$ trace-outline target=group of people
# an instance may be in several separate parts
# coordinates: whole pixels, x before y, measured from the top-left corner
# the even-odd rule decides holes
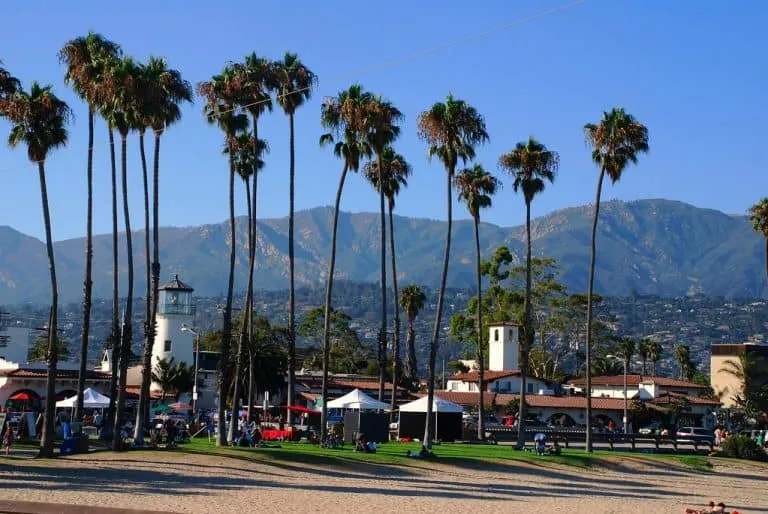
[[[701,509],[686,508],[684,511],[684,514],[740,514],[739,511],[731,511],[730,513],[725,510],[726,508],[725,504],[722,502],[715,504],[715,501],[710,501],[708,505]]]

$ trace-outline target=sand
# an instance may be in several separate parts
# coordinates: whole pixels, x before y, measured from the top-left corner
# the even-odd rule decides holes
[[[173,512],[243,512],[254,509],[264,512],[390,512],[433,513],[437,511],[609,513],[627,512],[680,513],[686,505],[700,506],[713,499],[745,513],[768,511],[768,496],[764,482],[768,468],[745,463],[716,464],[712,473],[700,473],[681,467],[624,457],[598,470],[584,470],[563,466],[536,466],[526,463],[478,464],[473,469],[415,460],[406,467],[352,463],[331,467],[276,461],[251,460],[246,450],[235,458],[167,452],[96,453],[50,460],[0,459],[0,485],[3,499],[117,507]]]

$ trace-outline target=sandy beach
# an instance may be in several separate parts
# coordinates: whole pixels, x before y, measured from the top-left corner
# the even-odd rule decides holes
[[[165,452],[99,453],[50,460],[0,459],[0,481],[3,499],[142,509],[169,512],[242,512],[252,508],[268,512],[330,512],[334,511],[427,513],[442,510],[475,509],[479,512],[558,512],[579,513],[658,512],[680,513],[685,506],[701,506],[711,499],[727,502],[728,507],[745,513],[768,512],[764,478],[767,468],[744,463],[715,464],[713,473],[698,473],[680,466],[622,458],[601,469],[585,470],[563,466],[535,466],[527,463],[477,464],[473,469],[423,461],[403,466],[352,463],[334,467],[279,461],[253,461],[246,450],[232,457]]]

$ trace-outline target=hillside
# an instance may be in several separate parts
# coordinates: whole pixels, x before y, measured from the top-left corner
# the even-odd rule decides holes
[[[599,229],[596,292],[612,296],[635,294],[678,296],[694,293],[731,297],[760,297],[766,290],[763,259],[763,242],[751,229],[746,218],[667,200],[641,200],[630,202],[607,202],[602,206]],[[177,272],[203,296],[217,296],[226,285],[229,239],[228,222],[184,228],[163,228],[161,232],[163,280]],[[561,277],[572,292],[586,290],[592,207],[583,206],[559,210],[533,221],[532,234],[535,255],[555,257],[561,267]],[[7,227],[0,227],[0,303],[45,302],[49,292],[44,243]],[[437,286],[446,222],[415,218],[395,217],[400,282],[414,282],[428,286]],[[362,282],[378,281],[378,215],[372,213],[340,214],[337,277]],[[296,259],[297,284],[312,286],[325,281],[329,253],[332,208],[322,207],[296,213]],[[287,218],[259,220],[257,279],[259,288],[277,290],[287,286]],[[57,267],[62,301],[77,301],[82,290],[84,238],[56,242]],[[471,221],[465,220],[454,223],[449,285],[461,288],[473,284],[473,238]],[[483,223],[481,227],[481,251],[488,257],[499,245],[507,245],[518,257],[524,256],[524,227],[501,227]],[[104,298],[111,294],[111,235],[101,235],[94,237],[94,293]],[[239,218],[236,233],[238,284],[244,283],[247,265],[245,218]],[[143,237],[133,238],[137,265],[143,262]],[[143,272],[136,273],[138,294],[143,290]]]

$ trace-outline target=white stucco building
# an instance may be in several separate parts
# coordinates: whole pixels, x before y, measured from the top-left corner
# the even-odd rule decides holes
[[[489,324],[489,368],[484,372],[485,390],[493,392],[519,394],[521,383],[519,364],[519,325],[507,322]],[[447,378],[445,390],[455,392],[479,392],[479,374],[475,368],[466,373],[460,373]],[[527,376],[526,383],[526,392],[530,394],[553,394],[548,384],[544,381]]]

